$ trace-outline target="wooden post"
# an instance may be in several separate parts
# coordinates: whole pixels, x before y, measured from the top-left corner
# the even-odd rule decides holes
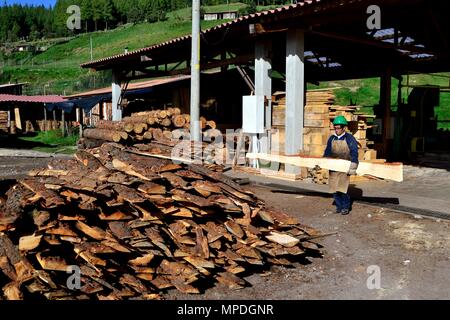
[[[82,138],[83,134],[83,122],[81,108],[77,108],[76,110],[77,120],[78,124],[79,122],[79,137]]]
[[[304,69],[304,31],[299,29],[290,29],[287,34],[286,55],[286,102],[285,131],[285,151],[286,155],[298,155],[303,148],[304,114],[304,92],[305,88]],[[300,168],[286,164],[285,172],[296,174],[300,173]]]
[[[391,129],[391,95],[392,73],[392,68],[388,67],[383,75],[382,75],[380,83],[380,103],[383,108],[383,128],[382,132],[383,152],[383,158],[388,158],[388,155],[391,149],[392,142]]]
[[[11,108],[12,107],[8,106],[7,116],[8,118],[7,123],[7,127],[10,128],[11,126]]]
[[[62,136],[64,137],[66,135],[65,126],[65,113],[63,109],[62,112],[61,116],[62,122],[61,120],[62,124],[61,129],[62,131]]]
[[[44,105],[44,117],[43,130],[45,133],[47,126],[47,111]]]

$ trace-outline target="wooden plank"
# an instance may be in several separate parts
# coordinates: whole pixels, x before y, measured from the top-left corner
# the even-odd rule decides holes
[[[348,172],[350,167],[351,162],[346,160],[338,159],[314,157],[296,156],[287,156],[263,154],[247,153],[247,158],[252,159],[257,159],[269,161],[273,161],[303,167],[313,168],[317,166],[322,167],[320,168],[340,172]],[[403,182],[403,163],[374,163],[361,161],[359,164],[357,171],[357,175],[363,176],[364,175],[369,175],[388,180],[392,180],[398,182]]]
[[[39,236],[31,235],[29,236],[25,236],[20,238],[19,241],[19,250],[23,251],[27,251],[32,250],[38,247],[40,243],[42,236],[43,235]]]
[[[20,108],[14,108],[15,118],[15,124],[18,129],[22,130],[23,128],[22,129],[22,124],[20,112]]]

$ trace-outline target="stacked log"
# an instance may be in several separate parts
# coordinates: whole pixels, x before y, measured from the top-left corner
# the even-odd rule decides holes
[[[169,108],[162,110],[155,110],[135,113],[116,122],[101,120],[98,122],[95,129],[89,129],[85,131],[84,138],[97,139],[113,142],[130,143],[138,143],[142,141],[161,141],[173,139],[179,139],[180,137],[189,133],[190,123],[190,114],[182,114],[180,108]],[[200,125],[205,135],[216,136],[221,133],[216,128],[216,122],[200,117]],[[115,135],[112,131],[116,131]],[[127,135],[123,135],[124,131]]]
[[[52,300],[85,299],[119,300],[126,299],[158,299],[166,289],[175,288],[184,293],[198,293],[206,287],[220,283],[236,290],[248,285],[240,275],[264,270],[272,265],[291,266],[294,261],[303,261],[311,254],[317,255],[319,246],[311,240],[320,235],[314,230],[306,227],[284,213],[266,208],[265,203],[221,173],[222,167],[214,165],[208,167],[191,164],[175,164],[164,156],[171,153],[171,147],[152,143],[129,147],[108,142],[98,148],[78,151],[74,160],[54,160],[47,169],[33,170],[26,179],[21,180],[0,198],[0,286],[5,299],[48,299]],[[72,276],[76,270],[80,272],[79,284]]]

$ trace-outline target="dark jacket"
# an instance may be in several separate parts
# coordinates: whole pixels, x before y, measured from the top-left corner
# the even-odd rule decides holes
[[[355,138],[351,134],[346,132],[341,138],[339,138],[335,135],[333,135],[328,139],[327,146],[324,153],[324,157],[331,157],[332,155],[332,142],[335,140],[343,140],[345,139],[347,143],[350,150],[350,152],[351,162],[358,163],[359,163],[358,156],[358,144]]]

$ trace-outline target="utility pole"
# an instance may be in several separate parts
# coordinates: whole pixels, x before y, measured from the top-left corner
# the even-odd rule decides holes
[[[200,122],[200,59],[200,0],[192,0],[192,44],[191,67],[191,89],[190,112],[191,126],[190,128],[192,141],[201,141]]]

